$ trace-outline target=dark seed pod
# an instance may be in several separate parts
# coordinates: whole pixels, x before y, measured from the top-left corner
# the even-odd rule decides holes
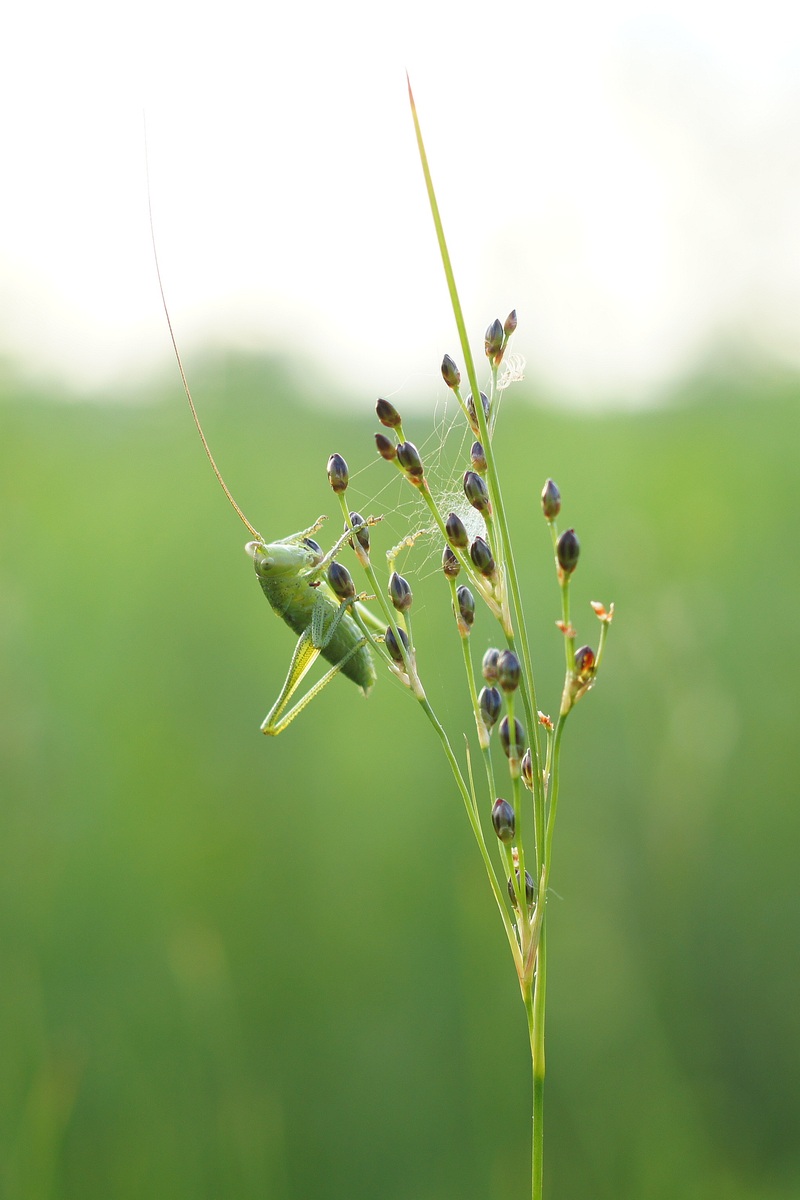
[[[349,480],[349,474],[346,462],[342,456],[338,454],[334,454],[329,457],[327,468],[327,472],[330,485],[335,493],[343,493],[347,488]]]
[[[355,586],[349,571],[335,560],[329,564],[327,575],[328,581],[336,596],[341,600],[349,599],[355,596]]]
[[[381,433],[377,433],[375,436],[376,447],[381,457],[388,461],[393,461],[396,457],[396,448],[395,443]]]
[[[487,730],[491,730],[497,722],[502,706],[502,697],[497,688],[489,686],[482,688],[478,698],[479,707],[484,724]]]
[[[451,548],[446,545],[443,551],[442,566],[446,578],[455,579],[461,571],[461,564]]]
[[[513,841],[515,833],[515,819],[513,807],[504,799],[497,798],[492,808],[492,822],[496,833],[501,842],[508,844]]]
[[[473,470],[480,475],[484,475],[487,470],[487,462],[482,444],[478,440],[471,446],[471,461]]]
[[[515,309],[508,314],[503,326],[506,337],[510,337],[515,331],[517,327],[517,317]]]
[[[500,651],[496,648],[490,648],[485,652],[482,662],[482,673],[485,680],[490,683],[496,681],[497,677],[497,668]]]
[[[516,654],[509,650],[504,650],[499,656],[497,663],[497,679],[500,686],[505,693],[512,693],[518,688],[520,677],[520,664]]]
[[[448,516],[445,522],[445,530],[449,541],[451,545],[457,548],[467,548],[469,540],[466,529],[461,519],[455,512],[451,512]]]
[[[470,556],[473,563],[478,572],[487,578],[491,578],[495,573],[496,565],[487,542],[482,537],[476,537],[470,546]]]
[[[358,512],[350,512],[349,515],[351,524],[355,532],[355,537],[362,549],[368,553],[370,548],[370,537],[369,528],[364,519]],[[353,541],[351,537],[347,542],[353,549]]]
[[[376,405],[376,411],[378,418],[383,425],[389,428],[395,428],[402,424],[401,418],[395,407],[387,400],[379,398]]]
[[[389,592],[390,598],[395,608],[399,611],[405,611],[410,608],[413,600],[413,594],[410,586],[407,580],[396,572],[393,572],[390,578],[389,585]]]
[[[521,774],[523,781],[530,791],[532,789],[533,770],[532,765],[532,755],[530,746],[525,752],[520,764]]]
[[[577,566],[580,550],[580,544],[573,528],[562,533],[557,542],[556,551],[559,564],[562,570],[567,574],[572,573]]]
[[[594,650],[590,646],[586,645],[577,650],[575,654],[575,670],[579,677],[584,678],[588,678],[594,672],[596,658]]]
[[[474,402],[471,394],[467,397],[466,404],[467,410],[471,426],[476,434],[480,433]],[[480,398],[486,419],[488,420],[490,408],[490,402],[486,393],[480,392]]]
[[[385,646],[390,656],[397,664],[403,664],[403,655],[393,630],[391,627],[387,627],[385,635]],[[404,648],[407,652],[409,648],[408,638],[403,628],[398,626],[398,632]]]
[[[502,748],[507,757],[521,760],[525,747],[525,733],[521,722],[516,718],[514,719],[513,738],[512,742],[512,732],[508,716],[504,716],[499,727],[499,737]]]
[[[487,485],[481,476],[476,471],[468,471],[464,474],[463,487],[465,495],[470,505],[483,515],[489,514],[491,510]]]
[[[459,386],[461,379],[460,372],[454,360],[446,353],[442,359],[441,372],[444,380],[448,387],[452,389]]]
[[[496,363],[501,360],[504,336],[504,329],[499,319],[495,319],[487,329],[485,335],[485,352],[488,359]]]
[[[525,896],[527,905],[530,906],[534,903],[535,897],[535,888],[533,880],[529,872],[526,869],[525,876]],[[512,879],[509,876],[508,883],[508,890],[511,902],[515,910],[518,908],[517,897]],[[519,873],[517,870],[516,875],[517,880],[519,880]]]
[[[413,443],[409,442],[402,442],[397,445],[396,450],[397,460],[409,476],[416,478],[421,478],[424,473],[423,467],[419,453]]]
[[[465,625],[470,626],[474,623],[475,607],[475,603],[473,595],[469,588],[462,585],[457,590],[457,601],[460,615]]]
[[[552,479],[548,479],[543,488],[541,495],[541,500],[543,513],[546,520],[551,521],[559,514],[561,507],[561,498],[559,489]]]

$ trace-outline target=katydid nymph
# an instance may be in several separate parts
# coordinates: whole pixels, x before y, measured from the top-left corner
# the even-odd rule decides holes
[[[322,516],[310,528],[274,542],[267,542],[245,516],[221,475],[204,434],[186,378],[166,302],[156,254],[156,270],[169,332],[189,407],[207,457],[230,504],[253,538],[244,546],[253,561],[259,583],[272,608],[299,637],[283,687],[261,726],[263,733],[278,736],[339,671],[368,693],[377,679],[371,639],[385,628],[353,592],[340,598],[328,582],[328,572],[343,544],[364,538],[368,522],[353,513],[344,534],[326,554],[312,537],[326,520]],[[294,694],[320,654],[332,665],[290,708]]]

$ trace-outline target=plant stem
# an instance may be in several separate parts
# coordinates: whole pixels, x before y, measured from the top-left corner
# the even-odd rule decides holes
[[[542,1200],[543,1190],[543,1112],[545,1069],[544,1027],[545,1023],[546,973],[546,936],[545,921],[543,920],[540,932],[535,983],[529,1022],[531,1038],[533,1101],[532,1156],[532,1200]],[[544,904],[546,897],[540,896],[539,902]]]

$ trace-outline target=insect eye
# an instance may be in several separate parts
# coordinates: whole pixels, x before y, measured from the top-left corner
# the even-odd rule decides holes
[[[321,554],[322,552],[321,546],[313,539],[307,537],[302,540],[306,546],[316,552]]]

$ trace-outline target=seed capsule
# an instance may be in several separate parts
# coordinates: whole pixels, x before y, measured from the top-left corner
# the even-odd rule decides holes
[[[532,767],[532,755],[530,746],[525,752],[520,764],[521,774],[523,781],[530,791],[532,789],[533,770]]]
[[[594,671],[596,658],[594,650],[590,646],[586,645],[577,650],[575,654],[575,668],[577,675],[583,679],[590,677]]]
[[[460,372],[454,360],[446,353],[442,359],[441,372],[444,380],[448,387],[452,389],[459,386],[461,379]]]
[[[413,600],[413,594],[410,586],[407,580],[396,572],[393,572],[389,582],[389,592],[390,598],[395,608],[399,611],[405,611],[410,608]]]
[[[448,516],[445,522],[445,530],[451,546],[462,549],[467,547],[469,541],[467,532],[462,520],[455,512],[451,512]]]
[[[338,454],[334,454],[329,457],[327,468],[327,472],[330,485],[335,493],[343,493],[347,488],[349,480],[349,474],[346,462],[342,456]]]
[[[515,819],[513,807],[504,799],[497,798],[493,806],[491,815],[494,828],[497,835],[501,842],[507,844],[513,841],[515,833]]]
[[[561,498],[559,489],[552,479],[548,479],[543,488],[541,496],[541,500],[543,513],[546,520],[551,521],[559,514],[561,507]]]
[[[504,650],[499,656],[497,662],[497,679],[504,693],[512,693],[518,688],[520,677],[520,664],[516,654],[509,650]]]
[[[482,537],[476,537],[470,546],[470,557],[476,569],[486,578],[491,578],[495,573],[496,565],[487,542]]]
[[[483,515],[488,515],[491,510],[487,485],[481,476],[476,471],[467,471],[464,476],[463,487],[465,495],[469,503],[479,512]]]
[[[580,550],[580,544],[573,528],[562,533],[557,542],[556,549],[558,561],[561,568],[566,574],[572,573],[577,566]]]
[[[397,445],[396,450],[397,460],[409,476],[413,478],[421,478],[424,473],[423,467],[419,453],[413,443],[409,442],[402,442]]]
[[[471,394],[467,397],[466,404],[467,410],[471,426],[476,435],[480,433],[474,402]],[[481,392],[479,393],[485,416],[488,422],[490,407],[490,401],[485,393]]]
[[[379,398],[376,405],[376,411],[378,418],[383,425],[390,428],[395,428],[402,423],[401,417],[394,406],[387,400]]]
[[[470,455],[473,470],[480,475],[484,475],[487,470],[487,462],[482,444],[478,440],[472,444]]]
[[[349,515],[351,524],[355,532],[355,537],[362,549],[368,553],[370,548],[370,537],[369,528],[364,519],[358,512],[350,512]],[[347,542],[353,549],[353,542],[351,537]]]
[[[381,433],[377,433],[375,436],[376,447],[380,455],[387,461],[393,461],[397,456],[395,443]]]
[[[461,618],[466,626],[471,627],[474,622],[475,608],[475,603],[473,595],[468,587],[462,585],[457,590],[457,602]]]
[[[390,656],[397,664],[403,664],[403,655],[393,630],[391,627],[387,627],[385,635],[385,646]],[[398,631],[402,644],[407,652],[409,648],[409,641],[404,629],[398,626]]]
[[[500,651],[496,648],[490,648],[485,652],[482,662],[482,670],[483,678],[489,683],[494,682],[497,678],[497,668]]]
[[[442,565],[444,573],[447,578],[455,579],[461,571],[461,564],[451,548],[446,545],[443,550]]]
[[[504,332],[506,337],[510,337],[515,331],[517,327],[517,316],[514,308],[508,315],[504,323]]]
[[[511,728],[508,716],[504,716],[499,727],[499,739],[504,752],[508,758],[521,759],[525,748],[525,733],[521,722],[515,717],[513,732]]]
[[[535,895],[535,889],[533,880],[529,872],[526,869],[525,876],[525,896],[527,905],[530,906],[534,903]],[[511,876],[508,880],[508,890],[511,902],[515,910],[518,908],[517,896]],[[516,877],[519,881],[519,872],[516,872]]]
[[[487,358],[495,363],[501,361],[504,336],[504,329],[499,319],[495,319],[487,329],[485,335],[485,351]]]
[[[355,596],[355,586],[349,571],[335,560],[329,564],[327,575],[328,581],[333,591],[340,600],[350,599]]]
[[[479,707],[485,727],[489,732],[497,722],[502,706],[502,697],[497,688],[489,686],[482,688],[478,698]]]

